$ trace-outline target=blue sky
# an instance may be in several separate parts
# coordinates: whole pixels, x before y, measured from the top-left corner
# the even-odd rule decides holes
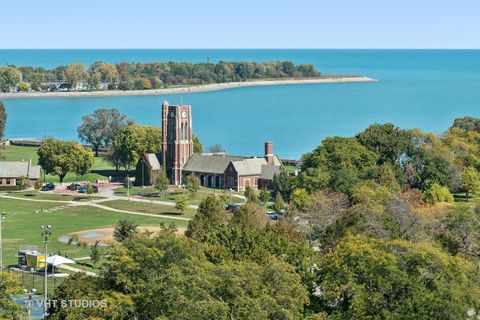
[[[480,48],[480,1],[476,0],[299,0],[295,1],[277,0],[177,0],[169,1],[137,0],[133,1],[115,0],[2,0],[0,6],[1,17],[0,22],[0,48]]]

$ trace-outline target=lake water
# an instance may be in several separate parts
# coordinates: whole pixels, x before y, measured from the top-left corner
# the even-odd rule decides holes
[[[4,100],[8,115],[6,136],[18,138],[39,138],[50,136],[65,139],[77,139],[76,132],[81,116],[90,113],[99,108],[117,108],[140,124],[161,125],[161,103],[167,99],[171,104],[183,102],[192,105],[194,130],[205,146],[220,143],[230,154],[259,155],[263,154],[263,141],[273,140],[275,153],[285,158],[298,158],[318,145],[326,136],[352,136],[372,123],[392,122],[403,128],[419,128],[437,133],[445,131],[452,123],[455,118],[467,115],[480,117],[480,50],[0,50],[0,65],[6,63],[20,65],[24,64],[49,67],[72,62],[82,62],[89,63],[100,60],[111,62],[130,61],[146,62],[171,60],[196,62],[208,60],[212,62],[238,60],[258,61],[279,60],[290,60],[296,63],[313,63],[324,73],[365,75],[381,81],[374,83],[319,84],[242,88],[213,92],[173,95],[130,97],[86,98],[19,99]]]

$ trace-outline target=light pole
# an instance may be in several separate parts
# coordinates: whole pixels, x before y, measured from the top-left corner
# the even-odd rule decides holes
[[[50,225],[42,225],[41,227],[42,231],[41,234],[44,239],[45,250],[44,271],[44,319],[48,318],[47,317],[47,313],[48,285],[48,280],[47,276],[48,266],[47,262],[48,254],[48,239],[51,234],[51,230],[52,226]]]
[[[0,215],[0,271],[3,270],[3,251],[2,234],[2,229],[3,221],[5,221],[6,217],[6,216],[5,212],[1,212]]]

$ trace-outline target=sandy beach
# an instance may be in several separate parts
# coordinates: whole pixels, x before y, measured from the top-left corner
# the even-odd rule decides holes
[[[67,98],[80,97],[97,97],[120,96],[133,96],[156,95],[162,95],[188,93],[205,92],[247,87],[285,85],[316,84],[339,83],[366,82],[374,82],[378,80],[362,76],[338,76],[332,77],[325,76],[320,78],[306,79],[291,79],[265,80],[211,84],[193,86],[165,88],[161,89],[143,90],[131,90],[123,91],[119,90],[99,91],[82,91],[42,92],[8,93],[0,93],[0,99],[42,98],[69,97]]]

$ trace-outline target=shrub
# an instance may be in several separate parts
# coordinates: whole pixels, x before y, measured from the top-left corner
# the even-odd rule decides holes
[[[448,188],[442,186],[438,184],[432,184],[424,193],[424,201],[429,204],[435,204],[439,202],[448,202],[450,203],[454,201],[453,195],[449,192]]]

